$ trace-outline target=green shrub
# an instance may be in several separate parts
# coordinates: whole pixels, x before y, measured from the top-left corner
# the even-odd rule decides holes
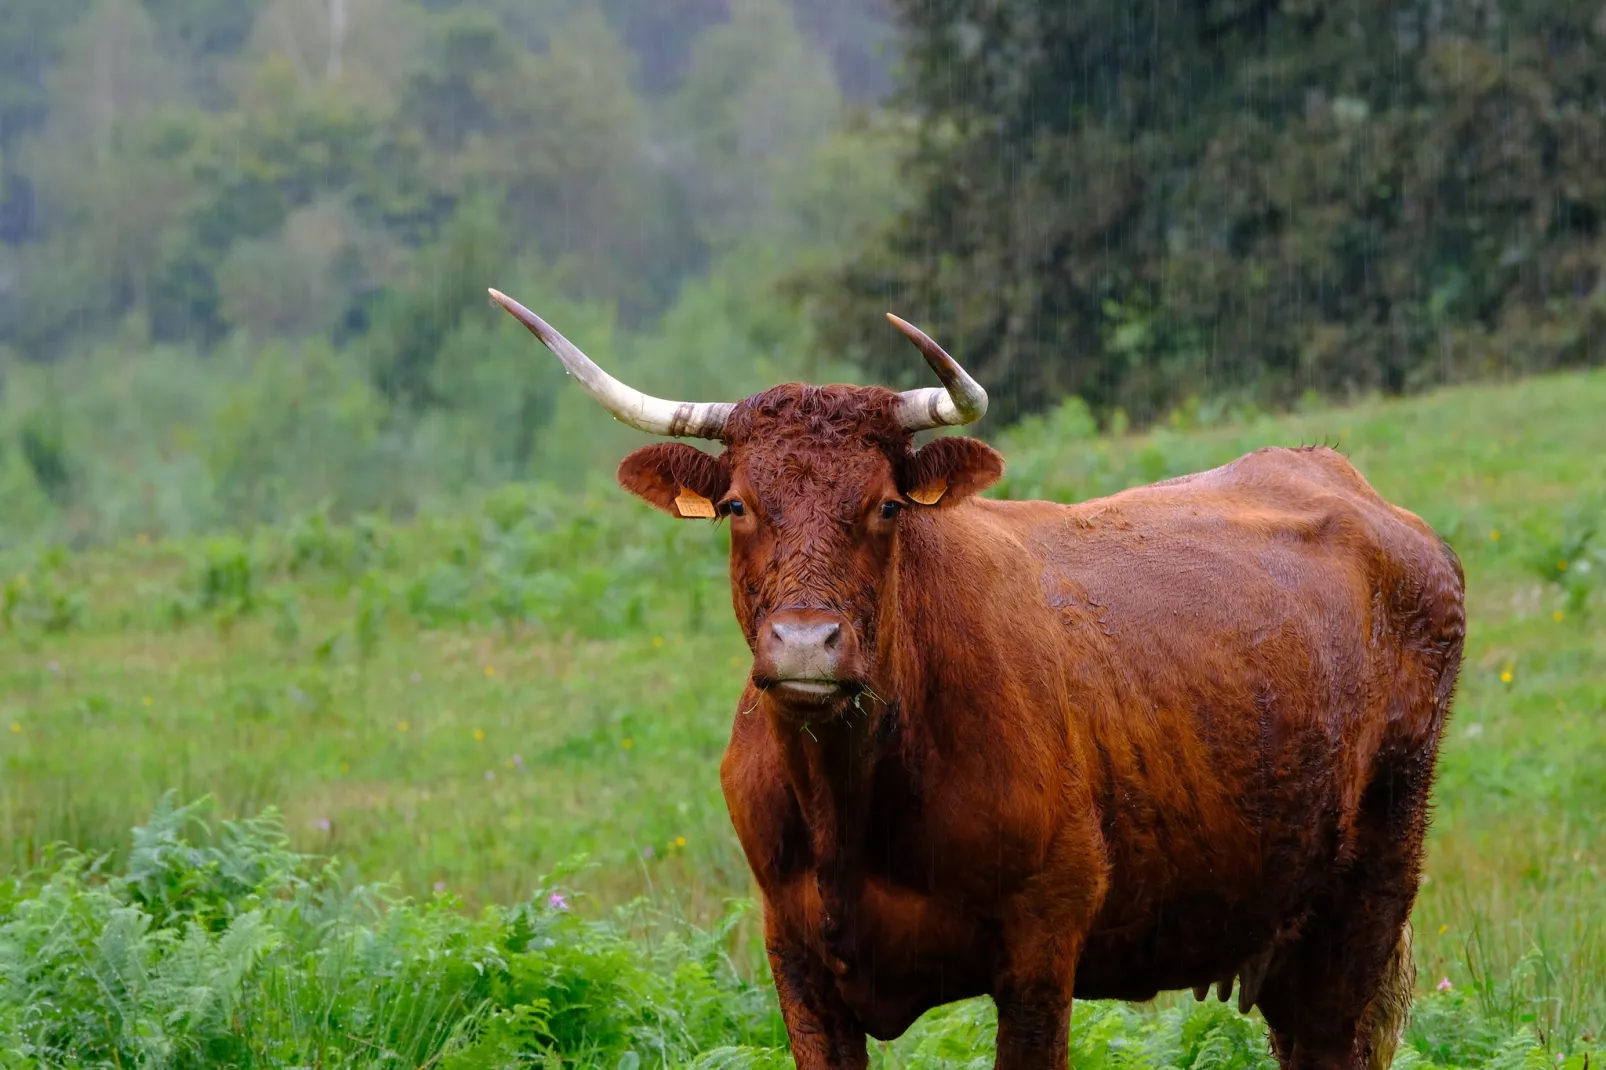
[[[106,860],[58,851],[39,872],[0,885],[0,1067],[419,1067],[471,1070],[520,1066],[777,1070],[790,1065],[782,1022],[763,969],[745,971],[735,932],[748,903],[731,904],[720,923],[705,931],[661,917],[639,902],[603,915],[558,883],[575,868],[545,879],[529,902],[467,915],[450,895],[419,904],[352,881],[337,865],[292,852],[275,811],[240,820],[213,820],[206,800],[180,806],[170,793],[134,835],[123,872],[106,873]],[[1079,1002],[1070,1029],[1072,1064],[1080,1069],[1265,1070],[1273,1066],[1261,1023],[1217,1002],[1188,1002],[1159,1011],[1131,1004]],[[1554,1057],[1528,1029],[1504,1030],[1459,992],[1425,996],[1395,1066],[1583,1069],[1585,1056]],[[896,1043],[870,1046],[880,1069],[985,1068],[992,1064],[996,1015],[989,1000],[971,1000],[930,1012]]]

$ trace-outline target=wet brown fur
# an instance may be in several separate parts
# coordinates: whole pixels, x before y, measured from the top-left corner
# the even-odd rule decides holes
[[[1436,752],[1454,689],[1464,640],[1463,578],[1457,558],[1421,519],[1382,500],[1346,460],[1328,448],[1262,449],[1219,468],[1071,506],[975,498],[1003,472],[999,455],[975,439],[940,438],[916,452],[895,418],[896,394],[877,388],[784,386],[737,405],[719,458],[671,442],[638,449],[620,465],[620,483],[670,513],[679,488],[747,508],[732,523],[732,605],[751,643],[767,614],[789,607],[841,613],[864,654],[843,674],[863,689],[820,707],[792,704],[748,681],[720,774],[734,826],[763,895],[767,949],[799,1067],[864,1067],[866,1036],[895,1037],[931,1006],[988,993],[999,1006],[998,1067],[1064,1067],[1071,998],[1139,999],[1249,973],[1284,1067],[1382,1066],[1398,1037],[1412,986],[1407,921],[1416,892]],[[948,490],[931,508],[907,496],[939,480]],[[885,500],[905,505],[893,520],[879,515]]]

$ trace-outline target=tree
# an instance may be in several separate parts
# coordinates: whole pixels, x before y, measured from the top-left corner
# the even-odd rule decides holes
[[[1606,37],[1590,28],[1599,6],[1583,3],[1490,5],[1319,0],[1200,0],[1160,6],[1098,0],[1073,6],[1044,0],[901,0],[909,77],[904,104],[922,117],[922,139],[906,170],[918,203],[825,288],[832,343],[888,372],[907,366],[875,322],[890,300],[930,325],[990,384],[1003,419],[1075,392],[1105,415],[1120,407],[1145,420],[1192,394],[1228,392],[1275,404],[1308,391],[1400,390],[1488,370],[1602,359],[1603,149],[1601,110]],[[1541,340],[1531,326],[1541,318],[1558,325]]]
[[[182,120],[163,118],[163,110],[177,99],[181,78],[170,61],[159,50],[151,21],[137,0],[102,0],[66,35],[60,59],[48,76],[50,122],[22,146],[24,176],[38,200],[37,212],[47,231],[46,240],[21,250],[13,334],[27,353],[47,353],[59,339],[64,320],[85,313],[114,318],[142,304],[149,293],[163,235],[181,210],[186,194],[184,175],[171,161],[171,150],[186,137]]]
[[[811,157],[841,123],[843,108],[827,56],[799,33],[788,7],[779,0],[733,0],[731,21],[708,30],[696,43],[686,79],[669,104],[680,136],[672,148],[675,167],[702,236],[711,246],[729,246],[736,238],[765,229],[777,184]]]
[[[616,300],[623,316],[636,323],[662,308],[681,272],[697,263],[697,252],[667,187],[667,177],[648,155],[646,110],[632,88],[632,59],[598,9],[587,6],[553,28],[550,47],[540,55],[524,52],[496,21],[479,12],[456,11],[437,27],[426,64],[411,77],[404,113],[419,126],[436,153],[435,184],[457,197],[495,191],[504,203],[505,224],[523,243],[564,259],[564,276],[579,297]]]

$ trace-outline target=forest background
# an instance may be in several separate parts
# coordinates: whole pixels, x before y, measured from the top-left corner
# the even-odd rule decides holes
[[[889,308],[928,327],[989,385],[995,427],[1077,396],[1103,427],[1215,421],[1224,415],[1600,361],[1606,266],[1606,10],[1586,2],[1215,0],[1064,5],[1023,0],[3,0],[0,49],[0,549],[247,527],[314,509],[406,517],[514,479],[577,485],[611,468],[628,438],[563,387],[562,370],[483,300],[488,284],[515,294],[635,385],[667,396],[732,398],[782,379],[923,382],[922,368],[880,316]]]

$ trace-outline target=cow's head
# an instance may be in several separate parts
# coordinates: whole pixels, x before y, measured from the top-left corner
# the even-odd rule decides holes
[[[951,357],[921,331],[895,317],[888,317],[921,351],[945,386],[898,392],[879,387],[783,385],[732,403],[680,403],[647,396],[612,378],[555,330],[517,302],[492,289],[491,295],[554,352],[591,395],[620,421],[653,434],[718,440],[726,447],[718,457],[678,442],[648,445],[627,455],[617,473],[622,486],[674,517],[727,518],[732,532],[731,571],[733,605],[753,653],[752,681],[781,705],[805,711],[844,707],[874,676],[879,614],[900,549],[900,529],[930,521],[920,513],[945,509],[986,488],[1002,475],[1002,457],[975,438],[942,437],[915,451],[914,431],[973,422],[986,412],[987,394]]]

